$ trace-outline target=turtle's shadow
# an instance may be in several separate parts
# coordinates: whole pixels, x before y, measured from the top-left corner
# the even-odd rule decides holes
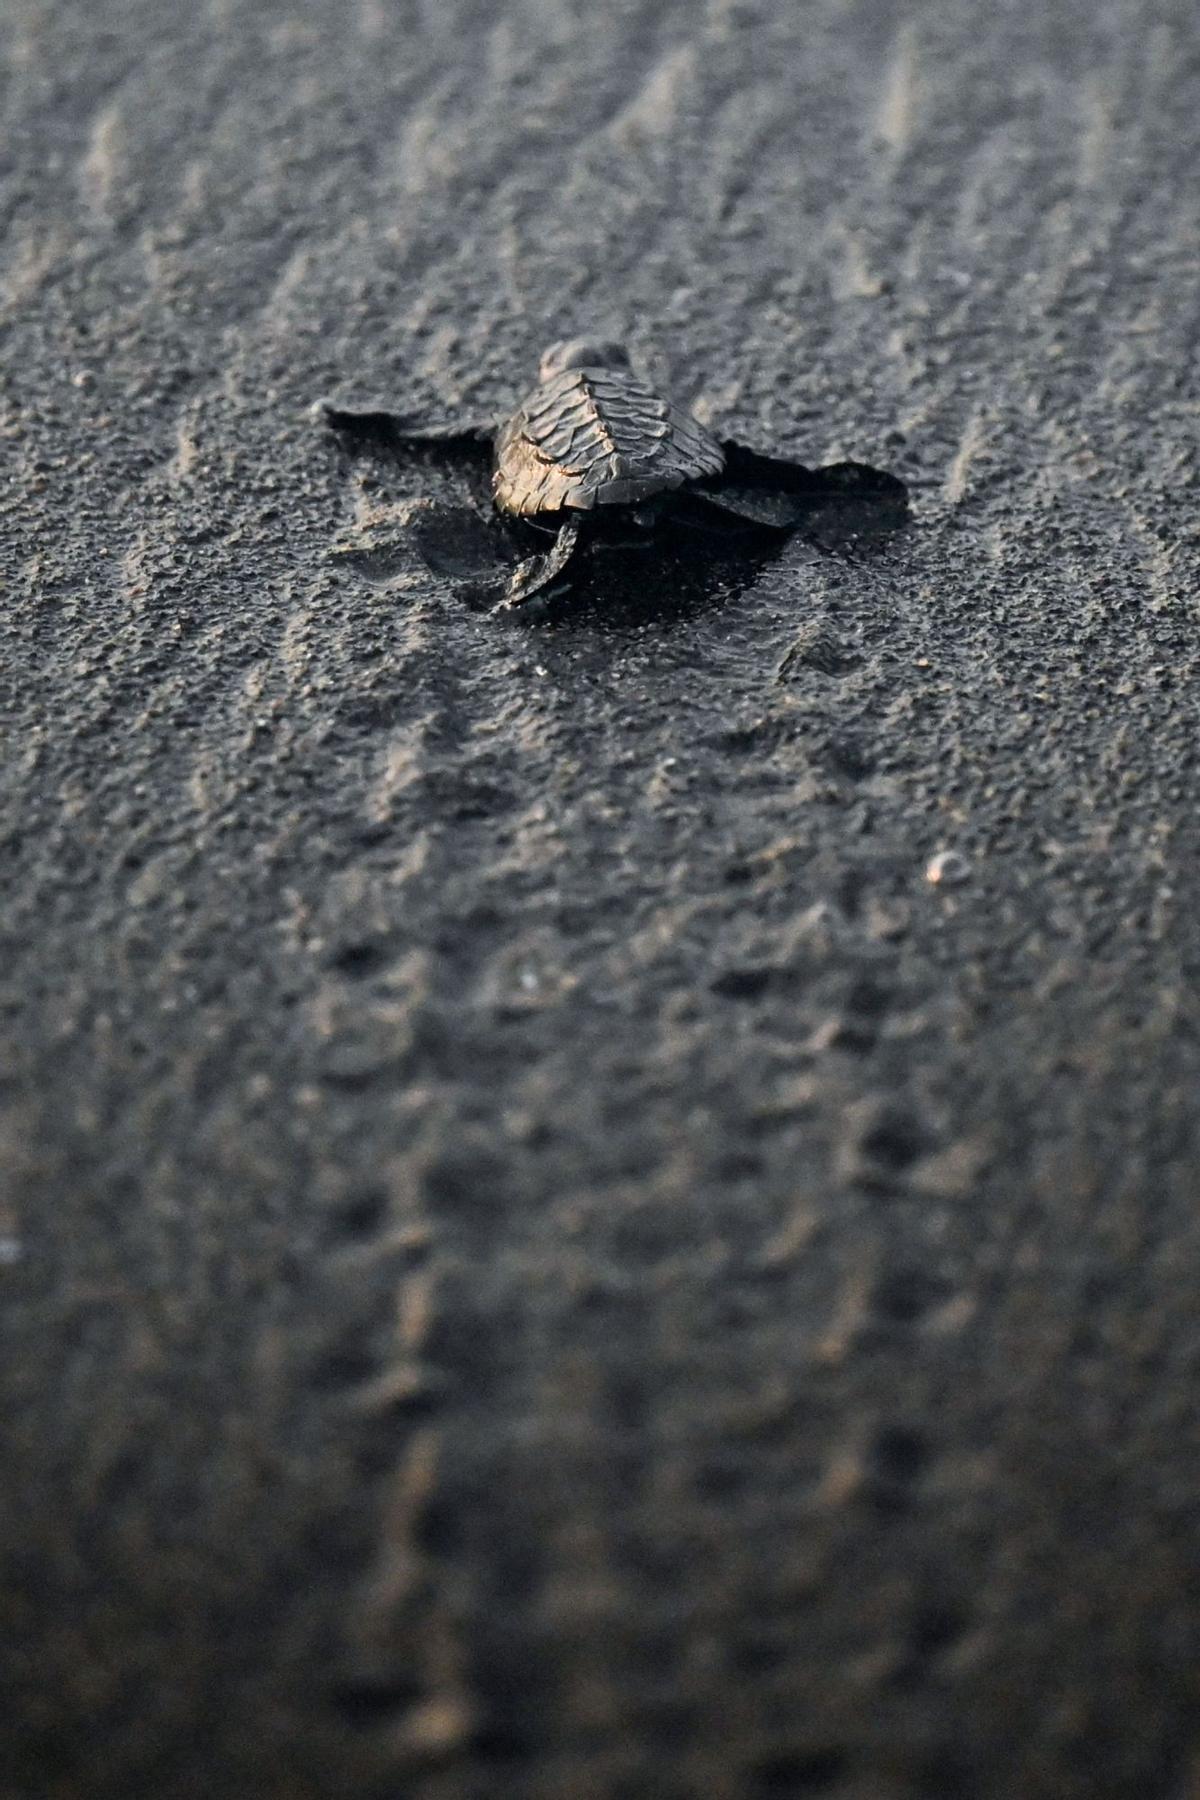
[[[578,557],[569,586],[523,607],[509,617],[519,621],[550,626],[584,622],[618,630],[650,624],[666,627],[682,623],[729,602],[753,586],[765,568],[778,559],[786,548],[786,539],[761,533],[702,533],[676,521],[662,521],[643,541],[613,543],[600,536]]]
[[[765,569],[779,560],[797,537],[817,554],[853,563],[873,557],[910,522],[907,493],[894,476],[879,474],[877,483],[861,479],[852,495],[832,484],[828,493],[816,492],[802,522],[789,532],[759,528],[684,503],[639,540],[623,519],[602,526],[573,565],[569,588],[522,608],[514,617],[550,624],[584,619],[610,628],[654,623],[669,627],[731,601],[754,585]],[[508,525],[509,539],[545,538],[533,530]]]
[[[817,553],[852,562],[871,556],[910,521],[907,491],[897,477],[856,464],[850,482],[842,466],[806,472],[799,522],[787,530],[771,529],[719,512],[700,495],[679,494],[650,529],[641,530],[624,509],[589,515],[589,541],[572,562],[567,584],[505,616],[512,622],[555,624],[586,620],[609,628],[680,623],[746,592],[797,536]],[[367,580],[387,582],[412,552],[456,597],[475,610],[487,611],[521,558],[547,550],[552,534],[526,521],[503,517],[492,510],[486,473],[481,477],[476,457],[429,451],[430,474],[441,460],[440,478],[430,482],[436,496],[414,502],[402,539],[389,547],[364,545],[347,555]]]

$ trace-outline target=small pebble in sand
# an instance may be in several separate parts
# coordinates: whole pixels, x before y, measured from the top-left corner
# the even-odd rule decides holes
[[[971,876],[971,866],[968,860],[962,853],[952,850],[943,850],[931,857],[926,866],[925,873],[927,881],[934,885],[949,886],[961,884]]]

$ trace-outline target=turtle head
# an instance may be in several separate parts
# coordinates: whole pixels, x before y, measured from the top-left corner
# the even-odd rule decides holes
[[[623,346],[614,342],[577,337],[550,345],[542,355],[539,368],[539,379],[544,382],[569,369],[584,367],[595,367],[628,369],[630,365],[629,354]]]

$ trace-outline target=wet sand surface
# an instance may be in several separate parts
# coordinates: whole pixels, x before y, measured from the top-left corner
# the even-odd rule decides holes
[[[1192,0],[900,5],[891,0],[355,3],[10,0],[0,17],[0,596],[3,1092],[0,1272],[5,1800],[942,1800],[1187,1800],[1198,1774],[1198,1155],[1197,426],[1200,33]],[[308,419],[312,399],[350,383],[411,411],[487,416],[514,399],[548,338],[591,327],[619,335],[729,435],[821,462],[856,456],[907,479],[914,520],[886,542],[828,549],[801,536],[760,555],[619,554],[535,621],[489,621],[427,571],[412,549],[413,500],[470,501],[471,477],[444,457],[352,459]]]

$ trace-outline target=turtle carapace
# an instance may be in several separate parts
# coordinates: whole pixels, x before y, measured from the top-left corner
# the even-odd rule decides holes
[[[569,511],[587,512],[602,506],[634,506],[685,484],[722,473],[725,459],[720,445],[704,426],[635,373],[621,347],[574,342],[553,347],[542,359],[538,383],[497,433],[493,478],[494,502],[501,511],[527,517]]]

